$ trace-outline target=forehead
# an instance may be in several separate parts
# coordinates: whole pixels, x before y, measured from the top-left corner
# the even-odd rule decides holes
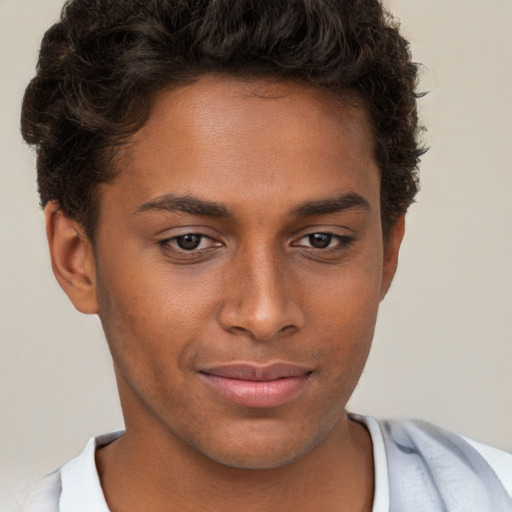
[[[294,82],[265,79],[244,79],[212,75],[206,75],[190,85],[173,88],[158,93],[154,99],[148,122],[133,138],[131,147],[148,146],[149,141],[158,144],[162,134],[171,128],[176,135],[186,134],[198,137],[219,134],[234,129],[241,133],[260,132],[262,140],[271,138],[270,125],[288,136],[293,143],[306,134],[308,141],[314,142],[315,138],[323,138],[326,134],[341,135],[363,144],[373,145],[370,122],[363,101],[356,94],[349,91],[337,94],[329,90]],[[307,126],[312,128],[308,133]]]
[[[155,98],[146,124],[133,136],[122,158],[119,189],[123,189],[122,200],[133,204],[147,201],[166,193],[200,196],[218,201],[229,202],[230,198],[250,200],[255,197],[295,202],[307,200],[314,196],[325,196],[329,188],[332,194],[339,185],[343,190],[374,185],[378,172],[374,161],[373,138],[368,116],[360,100],[354,95],[336,96],[329,91],[300,84],[259,79],[244,80],[215,76],[205,76],[192,84],[160,92]]]

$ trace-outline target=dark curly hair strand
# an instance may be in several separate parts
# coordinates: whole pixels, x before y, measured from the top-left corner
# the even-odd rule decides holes
[[[27,142],[36,146],[38,182],[41,205],[56,199],[65,214],[83,225],[89,238],[93,238],[97,217],[97,187],[116,177],[114,158],[119,147],[143,125],[148,115],[152,97],[164,87],[189,83],[206,73],[222,73],[243,77],[269,77],[300,82],[329,90],[341,95],[354,91],[363,101],[372,121],[375,140],[375,157],[381,171],[382,222],[384,235],[412,202],[418,188],[417,167],[424,148],[419,145],[416,103],[417,65],[412,62],[408,43],[399,33],[398,24],[383,8],[378,0],[288,0],[267,2],[262,0],[70,0],[64,6],[60,21],[51,27],[43,38],[36,75],[27,87],[22,107],[22,133]]]

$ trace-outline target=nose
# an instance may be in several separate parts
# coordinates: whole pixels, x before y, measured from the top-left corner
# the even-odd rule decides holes
[[[246,333],[256,340],[267,341],[282,333],[300,330],[304,323],[304,316],[293,280],[285,264],[272,250],[261,248],[256,251],[246,251],[252,253],[241,255],[230,266],[223,302],[220,309],[219,320],[222,327],[232,333]]]

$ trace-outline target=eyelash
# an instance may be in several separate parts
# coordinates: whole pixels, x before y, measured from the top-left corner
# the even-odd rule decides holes
[[[322,248],[313,247],[309,246],[309,249],[323,253],[336,252],[345,249],[354,242],[354,238],[346,235],[338,235],[333,233],[320,231],[307,234],[300,238],[299,237],[299,241],[305,239],[309,239],[311,243],[311,237],[318,235],[330,237],[328,246],[333,240],[337,240],[338,244],[334,247],[329,247],[329,246]],[[291,245],[297,246],[295,242]]]
[[[179,235],[159,241],[158,245],[167,251],[179,254],[183,257],[193,257],[200,253],[204,253],[210,249],[222,246],[221,242],[216,242],[213,238],[205,234],[191,232]],[[325,254],[344,250],[350,246],[354,241],[353,237],[345,235],[339,235],[329,232],[318,231],[303,236],[291,244],[294,247],[305,247],[314,252]],[[329,237],[328,244],[326,247],[319,247],[307,246],[297,243],[307,238],[311,244],[311,238],[317,235]],[[198,246],[187,250],[182,247],[178,247],[173,244],[179,244],[178,240],[187,237],[200,237]],[[204,240],[210,240],[215,243],[209,247],[199,248]],[[335,247],[329,247],[334,239],[338,242]]]
[[[205,251],[212,248],[221,246],[220,242],[216,242],[212,247],[202,248],[193,248],[188,250],[181,247],[177,247],[173,246],[173,243],[179,244],[178,243],[179,238],[192,237],[190,236],[200,237],[199,247],[204,240],[210,240],[215,242],[213,238],[201,233],[189,232],[191,233],[186,233],[162,240],[157,243],[163,248],[163,249],[186,255],[188,254],[193,255],[200,251]]]

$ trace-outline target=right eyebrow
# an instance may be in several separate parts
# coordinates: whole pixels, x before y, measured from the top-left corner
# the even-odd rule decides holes
[[[294,209],[293,214],[299,217],[303,217],[325,215],[347,210],[360,209],[371,213],[371,207],[369,202],[359,194],[353,192],[349,192],[335,197],[305,202]]]
[[[181,196],[176,196],[172,194],[167,194],[149,201],[140,206],[134,213],[139,214],[150,211],[171,211],[169,212],[179,211],[190,214],[200,216],[220,218],[227,218],[232,216],[230,212],[226,206],[220,203],[200,199],[189,195]]]

